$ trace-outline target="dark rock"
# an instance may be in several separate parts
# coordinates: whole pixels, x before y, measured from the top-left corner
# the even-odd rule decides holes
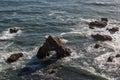
[[[106,26],[108,24],[106,22],[98,21],[93,21],[95,22],[91,22],[90,21],[89,26],[94,26],[102,28]]]
[[[107,62],[112,62],[114,57],[115,56],[110,56],[109,58],[108,56]]]
[[[17,33],[19,30],[20,29],[14,28],[10,28],[9,31],[11,33]]]
[[[120,57],[120,54],[118,54],[114,57]]]
[[[8,63],[11,63],[16,61],[21,57],[23,56],[23,53],[17,53],[10,55],[10,56],[7,60]]]
[[[94,29],[94,26],[89,26],[90,29]]]
[[[120,30],[119,29],[118,27],[114,27],[110,29],[107,28],[106,30],[108,30],[112,32],[116,32]]]
[[[112,41],[112,37],[108,35],[94,34],[96,35],[90,35],[95,39],[101,41]]]
[[[60,58],[65,57],[70,55],[71,51],[71,50],[65,47],[60,40],[60,39],[54,36],[52,36],[50,35],[46,40],[46,42],[42,45],[44,46],[40,47],[37,53],[37,57],[41,59],[45,58],[45,57],[50,55],[50,51],[56,51],[57,58]]]
[[[106,18],[101,18],[101,22],[102,21],[108,22],[108,19]]]
[[[96,49],[102,46],[98,44],[95,44],[94,48]]]
[[[90,28],[91,26],[95,26],[101,28],[105,27],[106,26],[107,26],[108,19],[106,18],[101,18],[101,21],[94,21],[89,23]]]

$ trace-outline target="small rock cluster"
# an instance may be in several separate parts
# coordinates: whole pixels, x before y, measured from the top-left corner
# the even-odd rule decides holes
[[[89,23],[89,27],[90,29],[94,29],[94,27],[101,28],[105,28],[106,27],[108,23],[108,19],[106,18],[101,18],[101,21],[94,21]],[[96,34],[92,35],[94,34],[90,35],[96,40],[103,41],[112,41],[112,37],[108,35],[98,34]],[[113,28],[109,28],[105,29],[111,32],[115,32],[114,33],[120,30],[119,29],[118,27],[114,27]]]
[[[90,29],[94,29],[95,27],[100,28],[105,28],[106,27],[108,23],[108,19],[106,18],[101,18],[101,21],[94,21],[89,23],[89,27]],[[101,41],[112,41],[112,37],[108,35],[98,34],[93,34],[90,36],[96,40]],[[108,32],[113,32],[114,33],[120,30],[119,29],[118,27],[114,27],[112,28],[106,28],[106,30],[110,31]],[[115,55],[117,56],[109,56],[107,60],[107,62],[112,62],[115,57],[117,58],[120,57],[120,54]],[[96,49],[102,46],[98,44],[95,44],[94,48]]]

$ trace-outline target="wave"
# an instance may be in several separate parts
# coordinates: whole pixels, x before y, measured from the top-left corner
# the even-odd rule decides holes
[[[117,4],[112,2],[106,2],[102,1],[104,2],[87,2],[83,4],[89,5],[102,6],[116,6]],[[120,4],[118,4],[118,5],[119,5]]]

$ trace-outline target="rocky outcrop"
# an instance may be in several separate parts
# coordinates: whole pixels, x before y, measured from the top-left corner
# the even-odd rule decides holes
[[[97,49],[102,46],[100,44],[96,44],[95,43],[94,48]]]
[[[8,63],[11,63],[16,61],[21,57],[23,56],[23,53],[17,53],[10,55],[10,56],[7,60]]]
[[[95,39],[101,41],[112,41],[112,37],[108,35],[94,34],[96,35],[90,35]]]
[[[106,18],[101,18],[101,21],[94,21],[89,23],[89,28],[92,28],[93,30],[93,27],[105,28],[103,27],[107,26],[108,19]]]
[[[119,31],[119,28],[118,27],[114,27],[110,29],[109,28],[105,29],[109,31],[116,33],[115,32]]]
[[[14,28],[10,28],[9,31],[11,33],[17,33],[19,30],[20,29]]]
[[[60,39],[52,35],[50,35],[46,40],[46,42],[42,45],[44,46],[40,47],[37,53],[37,57],[40,59],[46,58],[45,57],[50,55],[50,51],[56,51],[56,54],[57,58],[62,58],[70,55],[71,51],[71,50],[65,47],[60,40]]]

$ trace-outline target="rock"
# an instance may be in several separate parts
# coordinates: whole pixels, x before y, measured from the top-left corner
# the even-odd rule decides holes
[[[106,26],[107,26],[108,19],[106,18],[101,18],[101,21],[94,21],[89,23],[89,26],[93,26],[97,27],[102,28]]]
[[[106,18],[101,18],[101,22],[102,21],[108,22],[108,19]]]
[[[14,28],[10,28],[9,31],[11,33],[17,33],[19,30],[20,29]]]
[[[94,29],[94,26],[89,26],[90,29]]]
[[[21,57],[23,56],[23,53],[17,53],[10,55],[10,56],[7,60],[8,63],[11,63],[16,61]]]
[[[102,28],[106,26],[108,24],[106,22],[98,21],[93,21],[95,22],[91,22],[90,21],[89,26],[94,26]]]
[[[94,48],[96,49],[102,46],[98,44],[95,44]]]
[[[112,32],[116,32],[120,30],[119,29],[118,27],[114,27],[110,29],[107,28],[106,30],[108,30]]]
[[[45,57],[50,55],[50,51],[56,51],[56,54],[57,58],[62,58],[70,55],[71,51],[71,50],[65,47],[60,40],[60,39],[54,36],[50,35],[46,40],[46,42],[42,45],[44,46],[40,47],[38,51],[36,56],[40,59],[46,58]]]
[[[118,54],[114,57],[120,57],[120,54]]]
[[[108,56],[107,62],[112,62],[114,57],[115,56],[110,56],[109,58]]]
[[[108,35],[94,34],[96,35],[90,35],[95,39],[101,41],[112,41],[112,37]]]

